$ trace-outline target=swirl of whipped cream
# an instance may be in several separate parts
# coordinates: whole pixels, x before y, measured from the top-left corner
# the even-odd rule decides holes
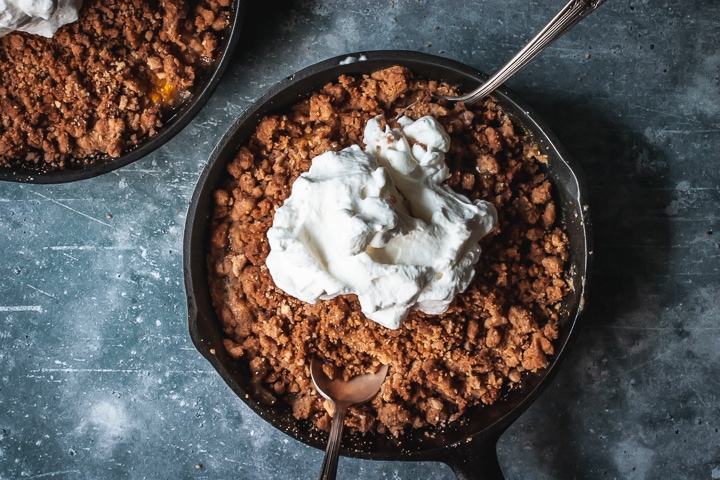
[[[49,38],[53,36],[57,29],[66,24],[74,22],[78,19],[78,13],[83,0],[0,0],[0,37],[15,31],[20,31],[43,36]]]
[[[480,200],[473,202],[449,188],[445,182],[449,176],[444,157],[450,146],[450,137],[433,117],[427,116],[414,121],[405,117],[399,120],[400,129],[380,128],[380,117],[369,120],[364,131],[365,152],[357,144],[338,152],[327,152],[313,159],[311,168],[294,182],[291,195],[275,213],[274,222],[267,234],[270,250],[266,263],[276,285],[287,293],[303,301],[311,303],[345,294],[357,294],[364,316],[390,329],[398,329],[410,310],[417,309],[429,314],[438,314],[446,311],[454,296],[469,286],[481,250],[478,241],[492,230],[498,218],[493,204]]]

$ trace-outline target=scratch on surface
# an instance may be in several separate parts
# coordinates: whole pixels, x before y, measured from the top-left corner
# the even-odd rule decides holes
[[[41,306],[37,305],[31,305],[25,306],[19,305],[21,306],[0,306],[0,312],[17,312],[32,311],[42,313],[43,311]]]
[[[143,375],[150,375],[152,371],[144,369],[125,369],[103,368],[42,368],[29,371],[32,374],[57,373],[123,373]],[[178,374],[207,374],[211,372],[208,370],[179,370],[163,370],[163,373]],[[30,375],[27,377],[31,378],[35,375]]]
[[[715,129],[699,130],[694,130],[690,128],[686,130],[684,129],[660,129],[655,131],[656,133],[667,134],[681,134],[685,135],[688,134],[709,133],[714,134],[719,132]],[[656,113],[661,113],[660,111]]]
[[[96,250],[131,250],[135,247],[111,246],[104,246],[82,245],[57,245],[53,246],[43,247],[43,250],[62,251],[73,251]]]
[[[57,475],[76,474],[82,473],[78,470],[60,470],[62,471],[57,471],[44,473],[30,476],[23,478],[34,479],[49,477],[53,477]]]
[[[675,327],[671,326],[659,327],[649,327],[626,325],[625,326],[619,325],[606,325],[597,327],[589,326],[587,328],[594,328],[614,330],[621,330],[644,331],[667,331],[669,332],[674,331]],[[697,332],[716,331],[720,331],[720,326],[716,327],[694,327],[684,328],[689,332]]]
[[[104,222],[84,213],[74,209],[62,203],[36,192],[32,192],[36,195],[57,205],[67,209],[73,212],[86,218],[111,228],[111,224]]]
[[[663,358],[671,355],[674,353],[671,349],[667,349],[667,350],[651,359],[651,360],[646,362],[642,362],[634,367],[626,370],[625,373],[633,372],[643,368],[649,365],[656,364],[654,363]]]
[[[224,457],[223,460],[228,462],[244,466],[252,466],[250,464],[226,457]]]
[[[25,284],[27,287],[38,292],[47,296],[51,298],[55,298],[56,297],[52,294],[44,291],[38,288],[28,284]]]
[[[656,113],[661,113],[668,116],[678,118],[685,118],[686,116],[687,115],[681,114],[674,114],[670,112],[664,110],[648,108],[648,107],[644,105],[631,103],[630,106],[644,110],[647,112]]]
[[[163,171],[157,169],[153,170],[149,169],[125,169],[123,173],[131,172],[134,173],[146,174],[157,177]]]

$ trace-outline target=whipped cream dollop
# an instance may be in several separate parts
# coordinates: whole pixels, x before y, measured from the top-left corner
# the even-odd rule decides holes
[[[66,24],[74,22],[78,19],[78,13],[83,0],[0,0],[0,37],[15,31],[21,31],[39,35],[49,38],[53,36],[57,29]]]
[[[454,296],[469,285],[481,250],[478,241],[492,230],[498,218],[493,204],[480,200],[473,202],[445,185],[449,172],[445,163],[445,153],[449,151],[450,137],[433,117],[427,116],[414,121],[406,117],[399,119],[400,128],[381,127],[381,117],[374,118],[367,123],[364,133],[365,152],[357,144],[338,152],[329,151],[314,158],[310,169],[295,180],[290,197],[276,210],[273,225],[266,234],[271,248],[266,264],[276,285],[287,293],[303,301],[311,303],[345,294],[356,294],[365,316],[390,329],[397,329],[412,308],[431,314],[439,314],[446,311]]]

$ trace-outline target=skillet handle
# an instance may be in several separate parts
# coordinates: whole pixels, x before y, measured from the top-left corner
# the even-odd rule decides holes
[[[485,442],[473,441],[469,441],[463,444],[447,449],[444,453],[438,460],[446,464],[452,469],[458,480],[504,480],[504,476],[501,469],[498,458],[496,448],[498,438],[489,439]]]

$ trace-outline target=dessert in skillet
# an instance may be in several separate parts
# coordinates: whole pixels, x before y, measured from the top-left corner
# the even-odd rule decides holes
[[[418,78],[405,68],[393,67],[359,78],[343,76],[284,113],[263,117],[252,137],[227,167],[229,176],[215,192],[208,259],[211,294],[226,335],[225,346],[231,355],[248,364],[259,401],[286,401],[295,416],[326,430],[331,422],[326,406],[311,384],[308,367],[310,356],[320,357],[332,374],[350,377],[385,364],[392,366],[379,395],[366,405],[352,407],[345,424],[352,429],[400,435],[405,429],[444,424],[460,419],[470,406],[495,403],[503,392],[522,381],[523,374],[545,368],[557,337],[561,302],[568,290],[568,239],[557,216],[551,185],[540,167],[545,158],[491,99],[470,108],[433,101],[433,93],[452,94],[451,86]]]
[[[196,81],[215,57],[218,40],[228,24],[231,0],[161,0],[154,2],[135,0],[84,0],[78,19],[54,30],[55,24],[46,26],[48,37],[18,31],[0,37],[0,167],[39,172],[90,166],[100,159],[118,156],[158,133],[165,120],[182,101],[190,96]],[[52,9],[50,4],[44,12],[7,11],[7,25],[15,27],[47,17]],[[71,3],[60,1],[55,12]],[[38,3],[56,3],[46,0]]]
[[[473,276],[473,266],[480,252],[479,239],[488,234],[496,222],[496,211],[492,204],[483,200],[470,201],[446,185],[448,172],[443,155],[449,150],[450,139],[441,125],[430,115],[414,121],[405,116],[398,119],[396,128],[391,128],[381,114],[367,122],[363,135],[364,151],[356,144],[337,152],[331,150],[313,158],[311,168],[295,180],[290,197],[276,210],[272,227],[267,232],[270,250],[266,263],[276,286],[296,298],[314,304],[320,299],[328,300],[343,294],[357,295],[364,316],[390,329],[398,329],[410,310],[416,309],[429,314],[439,314],[446,311],[455,294],[465,289]]]

